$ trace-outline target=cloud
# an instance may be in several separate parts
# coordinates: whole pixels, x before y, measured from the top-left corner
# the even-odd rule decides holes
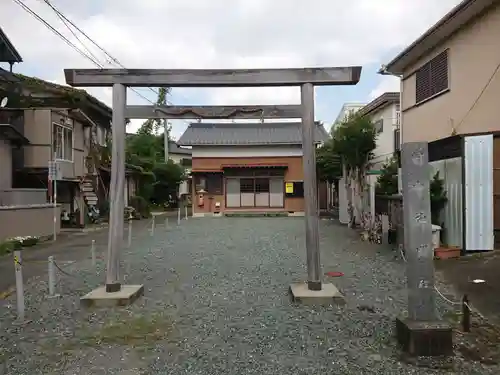
[[[396,77],[392,76],[382,76],[377,86],[370,92],[369,96],[369,100],[372,100],[385,93],[386,92],[400,92],[400,79]]]
[[[118,6],[116,1],[89,0],[77,2],[61,1],[53,2],[65,15],[128,68],[235,68],[359,65],[377,63],[390,51],[403,48],[418,36],[460,0],[426,0],[412,1],[390,0],[352,0],[347,3],[343,0],[316,0],[312,3],[301,0],[276,1],[258,0],[141,0],[120,0]],[[47,80],[64,82],[63,69],[94,67],[93,63],[83,57],[12,1],[0,1],[0,24],[23,57],[25,62],[16,67],[17,71],[37,75]],[[298,101],[298,89],[292,88],[274,89],[224,89],[200,90],[197,97],[202,98],[205,104],[243,104],[294,103]],[[40,0],[22,0],[30,7],[75,44],[80,44],[52,10]],[[110,68],[112,61],[101,51],[86,40],[87,46],[103,65]],[[111,94],[109,89],[95,88],[88,91],[110,105]],[[146,100],[131,91],[128,103],[147,104]],[[174,90],[172,101],[178,103],[186,100],[175,92],[186,94],[192,91]],[[391,78],[382,78],[379,88],[392,87]],[[140,93],[152,101],[156,97],[150,90],[144,89]],[[175,132],[181,133],[185,122],[175,123]]]

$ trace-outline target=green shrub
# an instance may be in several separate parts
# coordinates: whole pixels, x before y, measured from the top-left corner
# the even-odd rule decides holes
[[[0,255],[11,254],[13,251],[20,250],[25,247],[31,247],[36,245],[39,241],[39,237],[29,236],[23,237],[17,237],[9,239],[2,243],[0,243]]]
[[[150,207],[147,201],[143,197],[139,196],[133,196],[135,197],[131,197],[129,201],[129,205],[134,208],[135,211],[140,214],[141,217],[146,218],[150,217],[151,215]]]

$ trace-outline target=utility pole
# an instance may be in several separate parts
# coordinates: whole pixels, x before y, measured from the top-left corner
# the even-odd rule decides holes
[[[164,155],[165,163],[167,163],[169,158],[169,138],[168,123],[167,119],[164,119]]]
[[[302,138],[304,181],[305,213],[306,235],[307,268],[308,274],[308,289],[314,291],[322,290],[322,285],[320,267],[319,229],[316,170],[315,151],[315,129],[316,125],[314,119],[314,86],[310,83],[302,84],[301,91],[302,115]]]

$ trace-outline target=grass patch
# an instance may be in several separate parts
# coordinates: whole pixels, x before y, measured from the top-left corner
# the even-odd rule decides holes
[[[110,323],[103,326],[99,329],[95,329],[91,332],[77,332],[74,338],[60,346],[59,350],[67,352],[82,348],[82,346],[91,347],[99,347],[103,345],[113,345],[139,347],[148,346],[158,341],[162,341],[169,337],[173,330],[172,322],[169,318],[161,315],[155,315],[153,316],[143,316]]]
[[[462,319],[462,312],[454,311],[449,311],[443,314],[443,318],[451,323],[451,324],[456,325],[460,323]]]

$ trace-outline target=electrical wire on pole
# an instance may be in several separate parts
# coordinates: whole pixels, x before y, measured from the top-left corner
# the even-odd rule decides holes
[[[73,30],[72,31],[68,25],[70,25],[79,32],[89,41],[102,52],[103,52],[108,59],[108,65],[116,65],[123,69],[127,69],[119,60],[99,44],[83,30],[79,27],[71,20],[66,16],[57,8],[52,4],[50,0],[43,0],[44,3],[48,5],[68,28],[70,31],[88,52],[88,50],[82,41],[81,41]],[[132,89],[136,94],[150,102],[152,104],[156,104],[147,98],[146,98],[136,91],[137,90]],[[153,88],[149,87],[148,89],[155,93],[157,95],[159,95],[159,91],[158,91]],[[175,105],[167,99],[167,105]],[[183,120],[186,124],[190,125],[189,121]]]

